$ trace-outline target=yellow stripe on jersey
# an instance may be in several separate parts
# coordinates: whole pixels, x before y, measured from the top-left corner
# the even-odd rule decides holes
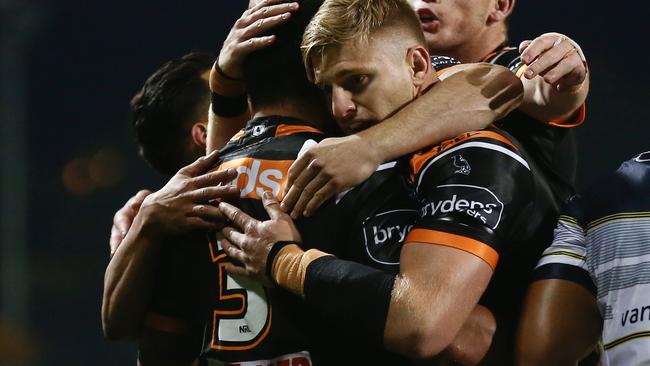
[[[546,253],[541,256],[544,257],[555,255],[561,255],[570,257],[575,258],[581,260],[585,260],[586,258],[585,256],[581,255],[568,251],[558,250],[560,251],[554,251],[547,253]]]
[[[650,218],[650,212],[634,212],[630,213],[619,213],[606,216],[598,219],[591,222],[587,225],[587,230],[593,229],[603,224],[614,221],[629,220],[648,218]]]
[[[630,334],[613,341],[609,343],[603,345],[604,350],[608,350],[613,348],[621,344],[635,339],[647,337],[650,337],[650,331],[642,331],[644,332],[639,332]]]

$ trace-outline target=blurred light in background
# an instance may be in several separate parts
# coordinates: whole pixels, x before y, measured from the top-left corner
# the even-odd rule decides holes
[[[63,167],[61,178],[64,186],[67,191],[72,194],[82,196],[89,194],[99,189],[113,187],[124,178],[126,165],[124,156],[117,150],[110,148],[99,149],[92,157],[78,157],[71,160]]]

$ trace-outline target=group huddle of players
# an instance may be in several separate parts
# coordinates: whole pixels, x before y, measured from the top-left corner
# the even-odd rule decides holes
[[[618,364],[611,351],[627,340],[599,344],[605,311],[598,309],[596,287],[582,237],[592,225],[587,213],[560,216],[562,205],[573,195],[576,161],[572,127],[583,122],[589,83],[586,59],[577,43],[560,33],[546,33],[515,48],[507,46],[507,21],[515,0],[305,0],[297,2],[254,0],[229,32],[218,57],[195,53],[167,63],[152,75],[131,102],[141,155],[156,169],[174,176],[157,192],[140,191],[116,214],[111,239],[111,260],[106,271],[102,319],[107,338],[137,340],[140,365],[369,365],[435,364],[486,365],[571,365],[598,351],[604,364]],[[578,295],[588,311],[574,304],[584,319],[571,319],[570,302]],[[562,234],[568,223],[586,229]]]

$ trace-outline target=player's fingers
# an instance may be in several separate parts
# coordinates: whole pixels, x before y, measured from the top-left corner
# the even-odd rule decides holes
[[[290,189],[290,191],[294,191],[291,200],[286,202],[287,208],[290,203],[293,208],[292,211],[292,218],[294,212],[301,212],[307,202],[303,202],[303,205],[297,210],[298,206],[297,206],[301,199],[303,199],[305,189],[319,174],[321,167],[316,165],[316,159],[307,166],[296,179]]]
[[[265,209],[271,220],[276,220],[280,218],[285,214],[280,208],[279,203],[273,193],[266,190],[263,195],[263,204]]]
[[[562,60],[561,61],[544,72],[544,81],[550,84],[555,84],[561,79],[568,75],[582,65],[581,61],[577,55],[571,55],[573,56]]]
[[[262,8],[267,7],[272,5],[286,2],[288,0],[262,0],[246,11],[243,13],[247,16],[252,14]]]
[[[200,175],[190,180],[195,187],[203,187],[216,185],[222,183],[227,183],[231,181],[237,177],[237,171],[234,169],[228,169],[224,170],[219,170]]]
[[[521,59],[525,64],[529,65],[535,60],[542,54],[554,46],[555,42],[561,37],[555,36],[542,36],[533,40],[528,46],[521,54]]]
[[[112,256],[115,252],[123,240],[123,236],[121,232],[114,225],[111,229],[111,236],[109,241],[110,255]]]
[[[226,262],[223,267],[227,273],[231,275],[242,276],[248,276],[248,272],[245,267],[232,263]]]
[[[268,19],[285,13],[296,12],[299,8],[299,4],[296,2],[287,2],[285,3],[280,3],[266,6],[259,9],[250,14],[249,19],[250,23],[248,24],[255,26],[255,23],[262,19]]]
[[[202,203],[218,199],[230,198],[234,198],[239,196],[239,192],[237,188],[233,186],[227,185],[229,186],[215,186],[202,188],[188,193],[188,197],[195,203]]]
[[[314,194],[307,204],[305,208],[303,213],[305,217],[309,217],[325,202],[332,197],[337,193],[336,184],[330,181],[324,186]]]
[[[316,192],[318,191],[330,181],[330,177],[327,176],[321,172],[310,180],[302,191],[291,213],[292,218],[296,219],[302,216],[305,208]],[[312,169],[308,168],[308,170],[316,171],[316,169]],[[294,186],[300,186],[297,182]]]
[[[219,154],[217,149],[206,156],[200,157],[196,161],[185,167],[180,169],[178,173],[184,175],[188,176],[193,177],[200,175],[206,172],[216,161]]]
[[[244,234],[232,227],[225,227],[221,229],[222,236],[231,243],[235,245],[240,249],[245,243],[246,238],[245,234]],[[222,247],[224,244],[223,239],[222,241]]]
[[[226,239],[222,239],[221,244],[224,252],[230,259],[239,264],[245,263],[245,259],[246,257],[244,252],[237,246],[232,243]],[[245,270],[245,267],[232,263],[231,264],[238,269]],[[229,273],[234,273],[233,271]]]
[[[294,183],[311,161],[311,155],[308,151],[306,153],[298,157],[292,164],[289,169],[287,181],[287,190],[291,189]]]
[[[518,50],[521,55],[525,50],[532,42],[532,40],[525,40],[520,43]]]
[[[220,202],[218,207],[227,218],[227,219],[233,223],[238,227],[243,229],[255,224],[260,221],[254,219],[239,209],[234,206],[224,202]]]
[[[270,36],[257,37],[251,38],[240,44],[236,48],[236,52],[238,57],[242,57],[247,55],[253,52],[264,48],[269,46],[273,44],[277,38],[275,35],[268,35]]]
[[[573,70],[558,81],[556,86],[558,91],[578,90],[579,86],[583,84],[586,78],[586,69],[578,67]]]
[[[260,19],[255,22],[247,27],[244,31],[241,41],[245,46],[250,42],[245,42],[255,37],[260,36],[268,32],[275,27],[287,21],[291,17],[291,13],[287,12],[280,14],[272,17]]]
[[[210,221],[218,225],[219,224],[223,225],[227,221],[220,209],[212,205],[205,204],[203,205],[197,205],[193,206],[190,215],[198,217],[207,221]]]
[[[530,79],[545,71],[565,58],[565,56],[572,56],[568,53],[575,49],[568,41],[564,41],[548,50],[541,55],[531,64],[528,67],[524,74],[526,78]]]

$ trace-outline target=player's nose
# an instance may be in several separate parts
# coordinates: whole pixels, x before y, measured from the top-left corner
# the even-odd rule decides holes
[[[334,117],[339,123],[343,123],[355,117],[356,111],[356,105],[353,100],[351,93],[338,86],[334,86],[332,89],[332,106],[331,104],[332,112]]]

